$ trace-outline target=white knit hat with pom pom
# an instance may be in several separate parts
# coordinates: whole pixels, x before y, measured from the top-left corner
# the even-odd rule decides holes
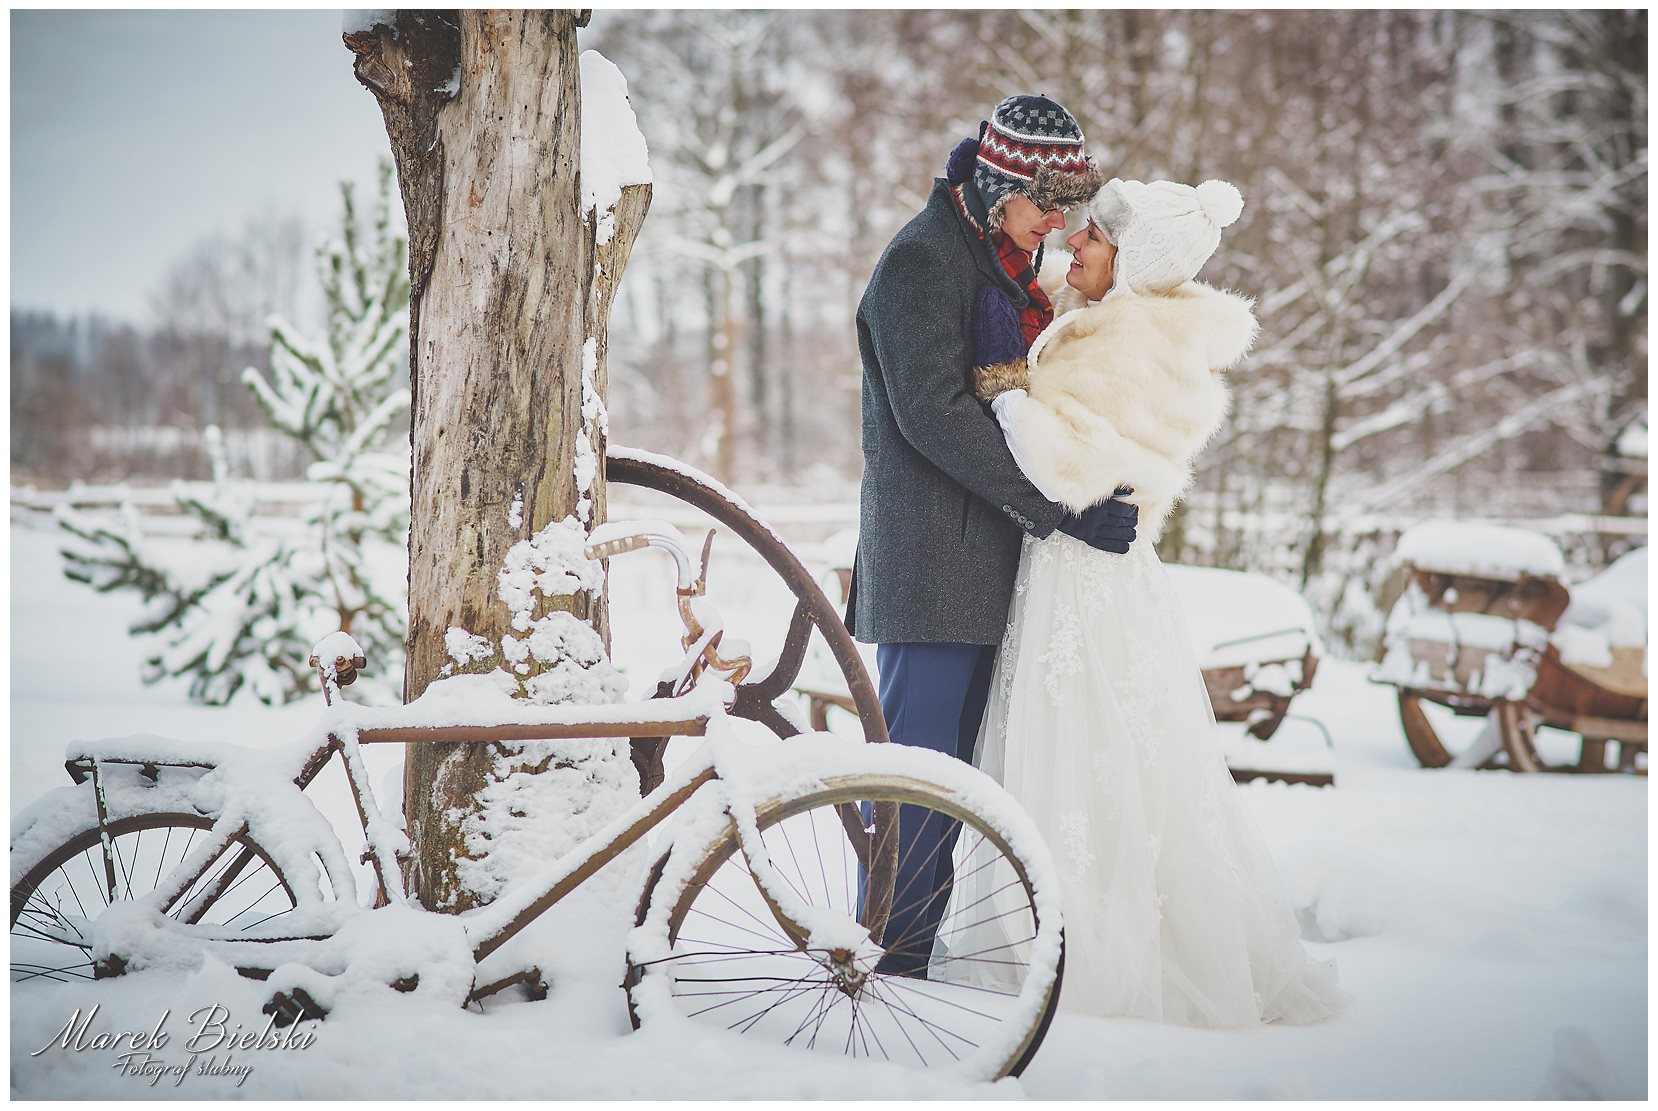
[[[1115,284],[1141,294],[1164,293],[1193,279],[1218,247],[1221,229],[1236,221],[1244,205],[1238,189],[1225,181],[1209,180],[1196,187],[1170,181],[1142,182],[1114,178],[1099,190],[1088,206],[1088,215],[1116,245]]]

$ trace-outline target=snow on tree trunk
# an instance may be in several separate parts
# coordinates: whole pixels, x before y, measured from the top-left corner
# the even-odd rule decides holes
[[[596,522],[603,516],[603,334],[613,288],[645,207],[637,197],[627,213],[585,215],[578,176],[581,155],[576,16],[569,11],[400,11],[387,23],[345,34],[359,79],[380,101],[401,176],[411,240],[412,515],[405,698],[414,699],[450,668],[450,630],[506,646],[522,623],[498,597],[500,570],[514,545],[561,521]],[[428,744],[410,747],[405,770],[405,817],[413,848],[406,888],[427,907],[462,911],[495,895],[476,865],[497,833],[515,837],[517,830],[484,828],[492,811],[523,820],[515,792],[566,802],[565,812],[533,815],[544,825],[568,824],[570,804],[588,805],[584,818],[607,807],[558,785],[532,785],[548,776],[579,776],[602,788],[626,750],[609,744],[547,760],[546,746],[461,746]],[[602,635],[605,625],[603,582],[571,582],[567,589],[541,593],[529,621],[565,612]],[[552,689],[528,681],[555,667],[537,653],[508,661],[528,697],[578,701],[593,691]]]
[[[583,352],[584,394],[583,407],[584,427],[589,438],[597,477],[591,484],[592,514],[585,522],[590,526],[607,518],[606,489],[603,476],[609,422],[604,400],[608,395],[608,323],[620,278],[648,209],[652,192],[649,184],[630,184],[623,186],[611,214],[615,228],[606,237],[602,212],[591,210],[589,232],[595,239],[593,284],[588,305],[588,340]],[[608,652],[609,640],[607,614],[601,609],[599,627]]]

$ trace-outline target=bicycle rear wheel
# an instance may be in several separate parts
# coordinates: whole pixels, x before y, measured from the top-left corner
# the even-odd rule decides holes
[[[1048,867],[1025,854],[1043,851],[1027,837],[1008,838],[1006,821],[990,822],[949,789],[902,775],[867,773],[833,777],[755,808],[758,826],[771,862],[801,901],[855,918],[876,892],[842,821],[848,807],[859,807],[878,840],[880,816],[906,811],[905,826],[925,820],[959,826],[955,849],[941,869],[936,862],[945,852],[899,845],[890,934],[879,938],[887,955],[861,966],[850,984],[828,954],[796,946],[771,915],[741,853],[733,824],[703,845],[677,845],[654,869],[641,902],[640,921],[646,941],[631,961],[627,983],[635,1026],[663,1013],[774,1043],[852,1057],[871,1057],[991,1079],[1021,1072],[1035,1053],[1057,1007],[1064,946],[1057,920],[1044,922],[1033,880]],[[929,944],[918,907],[935,906],[936,941]]]
[[[100,832],[95,826],[74,833],[32,867],[11,888],[10,931],[12,983],[38,979],[61,981],[94,978],[97,973],[90,954],[89,925],[110,905],[143,897],[156,889],[187,856],[205,844],[214,820],[195,813],[155,812],[110,821],[110,865],[107,869]],[[244,833],[219,852],[167,913],[181,920],[249,931],[291,912],[297,906],[291,884],[266,851]]]

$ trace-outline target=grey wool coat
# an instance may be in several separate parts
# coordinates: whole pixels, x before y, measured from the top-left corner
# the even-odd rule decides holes
[[[1041,538],[1054,531],[1065,510],[1042,495],[1021,473],[994,418],[973,393],[972,315],[979,288],[999,284],[1021,309],[1029,300],[958,214],[944,179],[937,179],[926,207],[897,234],[878,262],[858,309],[857,327],[862,366],[862,443],[865,465],[861,488],[859,541],[847,614],[847,625],[861,642],[950,642],[986,645],[999,643],[1005,630],[1024,532]]]

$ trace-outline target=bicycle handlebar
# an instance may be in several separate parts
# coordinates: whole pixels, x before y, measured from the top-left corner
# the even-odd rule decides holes
[[[701,582],[697,567],[693,563],[683,536],[675,526],[660,520],[629,520],[606,523],[595,528],[589,536],[585,549],[586,558],[596,560],[603,559],[652,546],[666,550],[675,560],[679,591],[698,593]]]

